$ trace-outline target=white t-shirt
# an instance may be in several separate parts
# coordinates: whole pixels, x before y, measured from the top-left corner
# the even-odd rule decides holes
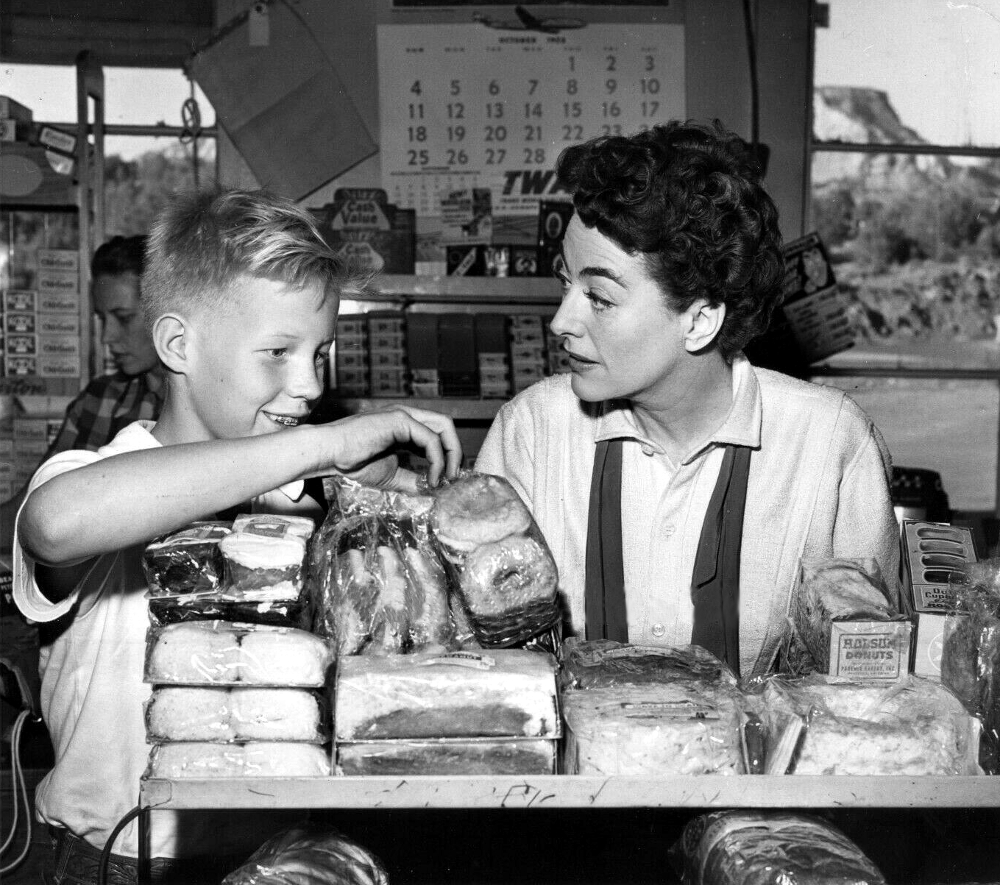
[[[101,849],[115,826],[138,801],[139,783],[149,756],[142,710],[151,688],[142,681],[148,621],[145,578],[141,566],[142,544],[100,557],[76,590],[67,599],[53,604],[43,595],[34,580],[34,563],[21,549],[15,527],[14,548],[14,599],[21,612],[32,621],[48,624],[40,655],[42,713],[54,745],[56,764],[36,790],[36,814],[41,821],[67,829]],[[239,853],[256,847],[265,837],[256,823],[230,813],[178,812],[160,811],[151,813],[151,856],[167,857]],[[29,486],[28,494],[55,476],[111,456],[160,446],[151,433],[154,423],[140,420],[123,429],[112,442],[95,452],[76,450],[56,454],[39,468]],[[116,839],[114,853],[137,857],[138,827],[133,820]],[[293,483],[263,498],[284,493],[290,498],[302,497],[301,483]],[[267,503],[258,498],[253,509],[268,511]]]

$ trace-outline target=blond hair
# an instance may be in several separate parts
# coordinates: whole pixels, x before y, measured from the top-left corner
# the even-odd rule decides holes
[[[214,189],[176,195],[158,216],[149,235],[146,268],[142,276],[142,303],[145,321],[150,330],[157,319],[167,313],[238,306],[242,288],[237,283],[246,276],[279,281],[297,288],[318,282],[325,298],[368,285],[349,271],[325,243],[310,214],[292,202],[266,190]]]

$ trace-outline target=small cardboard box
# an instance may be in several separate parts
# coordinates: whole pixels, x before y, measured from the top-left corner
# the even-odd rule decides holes
[[[5,311],[19,312],[35,312],[38,308],[38,298],[37,293],[33,290],[16,290],[13,289],[4,291],[3,304]]]
[[[9,335],[13,335],[36,334],[38,330],[38,324],[37,315],[32,312],[11,312],[5,312],[3,325],[4,331]]]
[[[941,666],[944,643],[945,624],[949,616],[943,613],[917,612],[914,616],[915,630],[912,669],[914,675],[937,680],[941,679]]]
[[[830,675],[861,680],[895,680],[906,676],[909,671],[911,634],[912,624],[906,620],[884,621],[862,621],[835,621],[830,626]]]
[[[948,612],[955,601],[948,581],[952,575],[964,573],[966,566],[977,561],[975,547],[970,529],[941,523],[904,519],[901,525],[901,555],[900,560],[903,610],[910,612]]]

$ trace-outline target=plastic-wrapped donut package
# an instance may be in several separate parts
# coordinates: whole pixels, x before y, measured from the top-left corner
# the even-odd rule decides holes
[[[154,625],[197,620],[228,620],[288,626],[307,627],[312,619],[303,588],[307,546],[314,529],[313,520],[303,517],[255,514],[238,516],[234,523],[203,521],[157,539],[149,544],[143,554],[143,564],[147,579],[150,618]]]
[[[452,573],[469,620],[479,642],[486,647],[502,647],[518,644],[557,626],[561,618],[557,589],[558,578],[555,563],[542,535],[530,512],[508,481],[493,475],[469,473],[435,490],[430,517],[431,531],[444,560]]]
[[[838,885],[885,885],[886,879],[865,853],[841,831],[826,821],[810,815],[777,811],[719,811],[699,816],[686,825],[679,840],[670,850],[671,859],[684,885]]]
[[[332,506],[312,545],[310,572],[318,632],[333,639],[338,655],[411,653],[423,650],[441,651],[475,644],[469,627],[457,628],[449,591],[448,579],[429,534],[428,515],[432,502],[430,497],[378,491],[339,477],[323,481]]]
[[[566,729],[563,769],[568,774],[608,775],[741,774],[750,768],[745,757],[742,729],[747,715],[734,675],[723,663],[701,647],[658,648],[635,646],[607,640],[580,641],[572,638],[563,644],[561,703]]]

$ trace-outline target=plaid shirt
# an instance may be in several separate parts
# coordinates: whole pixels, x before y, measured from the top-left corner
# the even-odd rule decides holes
[[[62,451],[81,449],[95,451],[109,442],[126,426],[137,420],[157,420],[162,406],[162,389],[156,393],[150,389],[146,374],[130,377],[116,371],[115,373],[94,378],[67,409],[65,418],[58,434],[46,455],[46,459]]]

